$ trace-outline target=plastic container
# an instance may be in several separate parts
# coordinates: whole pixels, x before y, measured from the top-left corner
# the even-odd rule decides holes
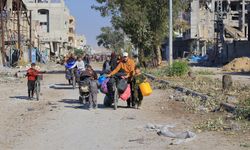
[[[131,89],[129,84],[128,84],[126,89],[120,96],[120,98],[124,101],[126,101],[130,98],[131,94]]]
[[[101,86],[102,84],[107,78],[105,76],[101,76],[98,78],[98,82]]]
[[[140,84],[139,87],[141,91],[143,96],[147,96],[151,95],[152,91],[152,89],[149,83],[148,82],[144,82]]]
[[[100,88],[102,93],[107,94],[108,93],[108,89],[107,84],[108,83],[110,79],[108,78],[102,82],[101,87],[102,88]]]

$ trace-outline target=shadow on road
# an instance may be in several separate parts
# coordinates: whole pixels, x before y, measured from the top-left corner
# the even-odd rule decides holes
[[[98,108],[101,109],[109,109],[113,110],[114,108],[114,106],[113,105],[109,107],[107,107],[103,104],[98,104]],[[118,106],[118,110],[120,108],[128,108],[125,106]]]
[[[73,106],[65,106],[65,108],[70,108],[77,109],[88,110],[90,109],[86,106],[82,104],[83,105]]]
[[[79,100],[75,99],[63,99],[59,101],[59,102],[67,104],[71,104],[67,106],[63,106],[66,108],[80,109],[84,109],[87,110],[87,107],[82,104],[79,103]]]
[[[63,106],[66,108],[81,109],[88,110],[88,104],[84,104],[86,105],[80,103],[78,99],[63,99],[59,101],[60,103],[71,104],[67,106]],[[106,110],[108,109],[113,110],[114,107],[113,106],[109,107],[107,107],[103,104],[97,104],[98,109],[106,109]],[[118,110],[120,108],[126,109],[128,107],[124,106],[118,106]]]
[[[67,104],[71,104],[67,106],[63,106],[66,108],[81,109],[88,110],[88,104],[84,104],[86,105],[80,103],[79,100],[75,99],[63,99],[59,101],[59,102]],[[103,104],[97,104],[98,109],[108,109],[112,110],[114,108],[112,107],[107,107]],[[117,107],[120,108],[125,108],[127,107],[119,106]]]
[[[250,76],[250,72],[230,72],[226,73],[223,74],[232,75],[247,76]]]
[[[65,70],[59,70],[57,71],[47,71],[43,74],[65,74]]]
[[[58,102],[69,104],[80,104],[79,101],[80,100],[74,99],[63,99]]]
[[[52,84],[54,85],[49,85],[49,88],[59,90],[72,89],[74,89],[72,85],[66,84]],[[77,89],[77,88],[78,87],[74,88]]]
[[[54,70],[50,71],[42,71],[44,75],[45,74],[65,74],[65,70]],[[96,73],[101,74],[104,72],[100,70],[96,70],[95,69]]]
[[[59,84],[53,84],[56,86],[68,86],[66,87],[71,86],[73,86],[65,83],[61,83]]]
[[[11,98],[9,99],[20,100],[29,100],[29,97],[27,96],[12,96],[8,98]]]

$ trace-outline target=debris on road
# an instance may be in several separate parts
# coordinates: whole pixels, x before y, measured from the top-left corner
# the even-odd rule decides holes
[[[36,109],[32,108],[27,108],[27,111],[34,111]]]
[[[137,118],[134,116],[130,116],[126,117],[124,117],[120,120],[135,120]]]
[[[171,145],[175,144],[173,145],[184,143],[182,142],[187,142],[186,139],[193,140],[196,136],[196,134],[190,131],[176,132],[170,130],[168,129],[173,128],[176,126],[172,125],[157,125],[149,123],[145,126],[146,130],[152,131],[156,131],[159,136],[163,136],[176,139],[178,140],[172,143],[171,144]]]

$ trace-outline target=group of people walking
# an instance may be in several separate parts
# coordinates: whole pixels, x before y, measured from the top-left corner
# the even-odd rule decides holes
[[[73,55],[75,54],[70,54],[69,57],[66,57],[65,62],[67,65],[68,61],[72,61],[72,58],[75,62],[76,60],[75,65],[76,71],[75,69],[75,74],[77,77],[77,81],[80,82],[81,78],[81,76],[87,77],[89,82],[89,99],[88,97],[89,105],[89,109],[96,109],[97,107],[97,100],[98,88],[99,86],[97,80],[98,77],[96,72],[94,70],[90,64],[89,56],[87,54],[85,57],[79,56],[77,58]]]
[[[131,99],[130,97],[127,101],[127,107],[129,108],[131,107],[141,109],[141,103],[143,99],[143,96],[139,87],[140,84],[146,80],[145,76],[141,73],[141,69],[139,65],[135,64],[135,61],[131,58],[129,58],[129,56],[127,52],[123,52],[122,55],[122,56],[117,55],[113,52],[111,55],[110,60],[106,60],[103,65],[103,72],[106,73],[107,73],[107,77],[111,77],[116,74],[120,72],[124,72],[125,74],[126,75],[122,77],[126,79],[127,79],[128,83],[131,87],[130,86],[131,92]]]
[[[131,90],[131,96],[127,101],[127,107],[129,108],[131,107],[140,109],[142,104],[143,96],[139,87],[141,83],[145,82],[146,78],[145,77],[141,72],[141,70],[140,66],[136,64],[134,60],[131,58],[129,58],[129,54],[127,52],[123,52],[122,55],[118,55],[114,52],[113,52],[110,57],[111,58],[107,57],[103,64],[102,74],[105,74],[106,77],[110,78],[115,75],[121,72],[125,73],[124,74],[121,78],[126,79]],[[94,70],[90,64],[90,62],[85,60],[90,60],[85,57],[84,61],[82,56],[77,58],[72,53],[67,56],[65,60],[65,64],[70,62],[72,61],[76,61],[75,66],[80,73],[80,75],[88,76],[90,80],[89,85],[89,109],[96,108],[97,108],[97,99],[98,89],[100,86],[98,83],[98,78],[97,74]],[[27,74],[28,76],[28,95],[29,97],[33,97],[34,93],[34,82],[38,73],[36,69],[35,71],[35,64],[32,64],[31,68],[29,69]],[[112,82],[112,80],[109,81]]]

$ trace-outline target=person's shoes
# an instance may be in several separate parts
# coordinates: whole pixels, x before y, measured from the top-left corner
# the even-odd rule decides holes
[[[131,106],[127,105],[127,108],[131,108]]]
[[[29,96],[27,100],[31,100],[31,96],[30,98]]]
[[[94,106],[93,105],[89,105],[88,107],[88,111],[89,109],[90,111],[94,109]]]

